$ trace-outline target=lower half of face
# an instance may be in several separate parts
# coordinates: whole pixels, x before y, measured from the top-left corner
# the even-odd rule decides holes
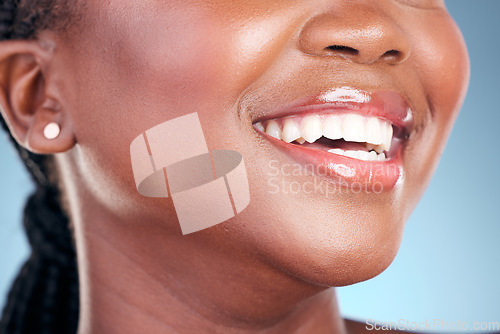
[[[232,253],[253,254],[258,259],[306,281],[324,285],[346,285],[373,277],[388,266],[397,252],[405,223],[430,179],[462,101],[468,78],[467,56],[460,34],[446,11],[435,0],[436,8],[415,8],[402,2],[318,1],[314,4],[288,1],[247,3],[220,0],[209,6],[193,1],[172,1],[157,8],[148,2],[114,1],[105,10],[99,2],[88,7],[88,28],[75,34],[62,61],[74,75],[67,79],[67,86],[80,90],[67,105],[71,110],[78,144],[71,154],[78,172],[87,180],[81,185],[104,210],[131,227],[139,222],[161,227],[198,247],[230,248]],[[214,226],[185,236],[181,235],[175,208],[171,198],[147,198],[138,193],[131,164],[130,145],[137,136],[162,123],[192,113],[197,113],[208,149],[238,151],[243,157],[249,184],[250,201],[248,207],[234,217]]]

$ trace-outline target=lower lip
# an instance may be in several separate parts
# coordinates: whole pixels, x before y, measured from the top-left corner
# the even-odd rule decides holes
[[[400,151],[400,147],[395,150],[391,150],[391,158],[384,161],[365,161],[331,153],[320,150],[302,147],[298,145],[284,142],[259,131],[258,132],[268,139],[271,143],[290,156],[300,164],[308,171],[312,169],[317,175],[322,177],[329,182],[355,190],[379,193],[385,191],[392,190],[402,175],[402,163]]]

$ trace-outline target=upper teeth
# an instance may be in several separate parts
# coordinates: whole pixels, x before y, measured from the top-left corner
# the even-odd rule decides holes
[[[326,114],[324,115],[309,115],[302,117],[294,116],[267,121],[264,125],[260,122],[256,123],[255,127],[278,139],[282,140],[288,143],[295,141],[302,144],[306,141],[310,143],[314,142],[323,136],[331,140],[344,139],[345,141],[367,143],[369,147],[380,153],[384,151],[389,151],[391,146],[393,131],[392,125],[388,122],[375,117],[367,117],[356,114],[346,114],[340,115]]]

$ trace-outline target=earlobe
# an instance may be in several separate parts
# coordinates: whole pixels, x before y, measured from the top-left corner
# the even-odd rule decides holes
[[[41,107],[37,112],[26,135],[25,142],[25,147],[32,152],[40,154],[51,154],[63,152],[70,150],[75,144],[74,136],[71,124],[65,114],[61,111],[59,111],[45,107]]]
[[[64,152],[72,148],[75,142],[72,126],[63,108],[55,96],[48,96],[47,92],[52,90],[48,88],[51,84],[49,74],[45,71],[52,60],[53,48],[45,48],[39,41],[28,40],[24,41],[8,41],[0,43],[0,103],[2,115],[6,121],[13,136],[19,144],[34,153],[43,154],[50,154]]]

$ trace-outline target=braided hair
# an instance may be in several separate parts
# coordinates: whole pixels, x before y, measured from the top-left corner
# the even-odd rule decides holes
[[[4,119],[0,115],[0,123],[9,135],[36,186],[25,205],[23,223],[31,248],[31,254],[20,270],[11,288],[0,322],[0,334],[48,333],[52,334],[63,333],[76,333],[78,325],[79,305],[79,290],[75,248],[68,217],[63,208],[52,156],[35,154],[21,147],[10,134]],[[23,39],[33,39],[38,30],[48,28],[54,29],[57,24],[62,27],[61,23],[68,18],[66,0],[0,0],[0,40]]]

